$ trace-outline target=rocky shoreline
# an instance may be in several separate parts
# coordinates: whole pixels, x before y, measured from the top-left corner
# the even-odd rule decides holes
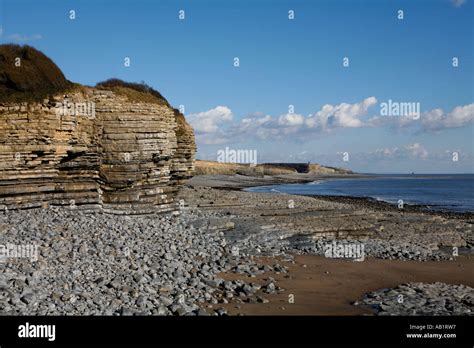
[[[368,208],[373,210],[390,212],[400,211],[396,204],[394,204],[378,200],[368,197],[357,197],[347,196],[313,195],[310,197],[315,197],[319,199],[324,200],[345,203],[359,205],[363,205]],[[436,209],[431,206],[423,205],[407,204],[405,203],[403,207],[403,211],[407,212],[420,213],[435,216],[440,216],[447,218],[466,220],[474,220],[474,213],[470,212],[458,212]]]
[[[438,315],[473,315],[474,301],[474,288],[462,285],[454,285],[437,282],[432,284],[416,283],[403,284],[392,289],[384,289],[369,293],[360,303],[355,301],[354,305],[367,305],[372,307],[376,310],[378,315],[425,315],[429,316]]]
[[[0,261],[0,314],[61,315],[226,315],[228,305],[239,306],[244,303],[266,304],[283,290],[271,274],[287,274],[288,269],[280,260],[294,264],[294,255],[327,255],[327,246],[335,241],[340,246],[363,246],[363,257],[392,260],[452,262],[459,257],[471,257],[473,243],[472,222],[468,218],[414,211],[378,210],[369,205],[357,204],[343,199],[335,200],[312,197],[245,192],[237,190],[238,177],[220,181],[198,176],[179,192],[181,212],[171,215],[121,216],[97,213],[89,213],[53,207],[0,213],[0,244],[33,244],[38,246],[38,260],[15,258]],[[374,314],[420,314],[389,306]],[[384,300],[382,294],[375,293],[369,306]],[[354,256],[336,255],[340,259],[353,263]],[[409,295],[413,291],[402,287],[395,292]],[[451,311],[454,315],[472,313],[462,309]],[[472,288],[466,287],[464,298],[469,299]],[[213,181],[214,187],[201,186],[206,181]],[[254,280],[262,275],[266,277],[263,284]],[[446,313],[440,306],[440,314]]]
[[[18,245],[33,244],[38,246],[37,261],[23,258],[5,259],[0,265],[0,314],[5,315],[174,315],[218,313],[225,314],[217,305],[225,302],[214,293],[221,287],[226,290],[226,295],[240,290],[249,295],[253,292],[252,286],[241,282],[225,282],[215,274],[233,269],[258,273],[268,269],[260,267],[250,259],[233,254],[218,225],[194,227],[191,222],[202,217],[199,213],[185,212],[178,216],[116,216],[105,214],[89,214],[58,209],[11,211],[0,216],[0,225],[2,232],[2,243],[9,243]],[[198,305],[205,303],[209,306],[208,312]]]

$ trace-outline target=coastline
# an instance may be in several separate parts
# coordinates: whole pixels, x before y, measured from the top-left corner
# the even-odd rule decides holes
[[[226,190],[239,190],[247,192],[257,192],[246,189],[264,186],[276,186],[286,184],[305,184],[320,180],[356,179],[379,178],[384,176],[376,174],[329,174],[325,175],[317,174],[299,174],[271,176],[264,177],[264,178],[239,175],[230,176],[226,175],[210,175],[196,176],[189,180],[188,184],[194,186],[203,186]],[[345,195],[320,195],[314,194],[308,195],[298,194],[298,196],[306,196],[328,201],[359,205],[363,205],[367,208],[380,211],[395,212],[401,211],[396,204],[377,199],[367,196],[361,197]],[[457,219],[474,219],[474,212],[457,212],[434,208],[427,205],[405,203],[403,209],[406,212],[416,212],[430,215],[447,217]]]
[[[293,174],[285,174],[269,176],[249,176],[237,174],[233,175],[201,175],[195,176],[187,181],[187,184],[193,186],[202,186],[220,189],[242,190],[242,189],[259,186],[264,186],[284,184],[310,183],[316,180],[327,179],[338,179],[367,178],[374,177],[377,175],[367,174],[324,174],[302,173],[297,173]]]
[[[329,199],[311,196],[246,192],[241,188],[263,183],[281,183],[288,178],[252,178],[240,176],[207,176],[190,179],[179,192],[180,211],[175,214],[121,215],[82,212],[72,209],[54,207],[2,212],[0,216],[1,242],[20,245],[26,242],[38,245],[38,259],[16,258],[5,262],[0,272],[0,314],[7,315],[243,315],[263,314],[274,315],[294,314],[349,315],[470,315],[474,263],[472,221],[464,217],[405,210],[379,208],[382,204],[356,203],[349,199]],[[355,262],[353,256],[326,256],[325,247],[335,242],[344,247],[359,246],[363,249],[362,262]],[[294,182],[318,180],[324,176],[297,175],[290,178]],[[407,301],[402,305],[393,304],[393,296],[404,295]],[[384,305],[374,312],[371,300]],[[418,306],[421,300],[436,304],[426,307]],[[378,294],[384,288],[391,288],[387,293]],[[294,296],[294,302],[287,302],[290,295]]]
[[[306,198],[313,199],[316,206],[320,205],[324,206],[323,211],[344,211],[343,218],[347,215],[347,210],[364,214],[375,214],[375,220],[384,220],[384,216],[392,217],[396,220],[405,220],[409,216],[432,222],[435,226],[440,221],[464,222],[467,226],[466,237],[468,247],[472,247],[474,239],[472,232],[472,227],[474,212],[456,212],[428,209],[423,205],[413,205],[405,204],[403,209],[399,209],[396,205],[369,197],[313,195],[297,195],[285,193],[261,192],[256,192],[245,189],[262,185],[262,178],[256,178],[237,175],[230,176],[224,175],[207,175],[191,178],[187,183],[187,187],[196,190],[200,189],[213,190],[213,196],[211,200],[221,200],[228,201],[226,194],[220,194],[221,191],[230,193],[241,192],[243,200],[248,199],[248,203],[254,203],[263,197],[274,197],[279,210],[283,201],[284,215],[297,215],[302,212],[297,209],[287,209],[286,202],[289,198],[293,200]],[[293,183],[306,183],[324,179],[345,179],[348,175],[314,175],[298,174],[288,176],[264,177],[265,186]],[[206,206],[204,195],[200,196],[199,203],[188,195],[184,195],[191,206],[199,208],[226,208],[227,204],[217,204],[213,202]],[[352,179],[373,177],[373,176],[350,174]],[[378,238],[385,227],[379,226],[376,230]],[[357,226],[358,214],[353,222]],[[361,220],[367,220],[367,216],[361,216]],[[270,201],[264,199],[265,205]],[[240,200],[234,196],[233,200]],[[232,203],[227,206],[232,208]],[[314,207],[307,211],[313,211]],[[395,229],[394,235],[398,234]],[[413,220],[414,225],[418,223]]]
[[[380,211],[393,212],[401,210],[395,204],[369,197],[342,196],[322,195],[307,195],[310,197],[315,197],[319,199],[346,203],[360,205],[364,205],[372,209]],[[420,213],[428,215],[439,216],[456,219],[474,219],[474,212],[458,212],[432,208],[426,205],[409,204],[405,203],[403,209],[403,211],[407,212]]]
[[[331,240],[335,238],[342,242],[362,242],[368,247],[374,242],[383,241],[382,249],[388,247],[391,252],[367,256],[364,262],[354,262],[342,259],[329,259],[317,254],[318,248],[302,248],[291,246],[282,253],[261,253],[266,256],[249,255],[264,263],[272,262],[283,255],[291,258],[281,263],[286,266],[288,271],[272,270],[261,276],[228,272],[221,276],[225,279],[259,282],[264,285],[274,281],[286,290],[272,294],[258,290],[259,300],[229,300],[224,306],[229,314],[258,315],[388,315],[393,314],[410,315],[409,310],[393,307],[386,311],[378,311],[368,305],[353,306],[362,302],[369,292],[392,288],[401,284],[421,282],[422,286],[455,286],[462,284],[473,287],[474,267],[472,228],[472,213],[460,213],[428,210],[422,206],[405,205],[402,211],[392,204],[370,198],[337,196],[297,195],[245,191],[248,187],[284,184],[285,177],[269,178],[251,178],[240,176],[206,176],[192,178],[187,184],[199,198],[195,207],[208,211],[219,212],[232,221],[233,227],[224,231],[225,235],[243,235],[243,239],[251,240],[256,235],[264,233],[264,237],[256,237],[253,246],[263,249],[279,237],[291,239]],[[323,179],[322,175],[290,176],[290,183],[305,183]],[[420,250],[407,251],[413,245],[423,245],[428,246],[426,259],[414,257]],[[295,209],[287,209],[286,199],[293,199],[296,204]],[[288,294],[300,298],[301,302],[288,303]],[[451,256],[453,247],[459,248],[459,256]],[[349,177],[327,175],[324,179],[336,179]],[[350,178],[371,177],[367,175],[354,176]]]

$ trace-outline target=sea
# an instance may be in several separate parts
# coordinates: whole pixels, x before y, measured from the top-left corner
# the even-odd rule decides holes
[[[323,179],[303,184],[288,184],[254,187],[245,190],[253,192],[268,192],[307,195],[365,197],[390,203],[397,204],[402,200],[404,204],[425,206],[429,209],[440,211],[465,212],[474,212],[474,174],[446,174],[430,175],[413,174],[411,175],[376,175],[360,178],[347,178]]]

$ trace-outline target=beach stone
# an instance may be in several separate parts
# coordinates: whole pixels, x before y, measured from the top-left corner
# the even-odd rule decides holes
[[[376,315],[470,315],[472,312],[472,306],[463,302],[463,299],[474,294],[474,289],[463,285],[454,285],[437,282],[435,283],[413,283],[403,284],[395,288],[388,290],[385,289],[367,294],[365,299],[359,302],[362,304],[374,306],[378,309]],[[400,297],[403,301],[399,301]]]
[[[216,310],[217,315],[219,316],[223,316],[227,315],[227,311],[223,308],[220,308]]]
[[[120,313],[121,315],[126,316],[132,316],[134,313],[135,312],[131,309],[127,307],[122,307]]]
[[[274,283],[270,283],[265,286],[265,292],[268,293],[274,293],[276,290],[275,284]]]
[[[21,301],[28,305],[31,305],[35,303],[36,301],[36,296],[32,293],[26,293],[21,297]]]

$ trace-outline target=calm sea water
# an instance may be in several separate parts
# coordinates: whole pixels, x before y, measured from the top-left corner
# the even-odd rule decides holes
[[[268,192],[310,195],[321,195],[367,197],[396,204],[401,199],[406,204],[414,204],[425,205],[434,210],[440,210],[462,212],[474,212],[474,174],[460,174],[456,175],[385,175],[368,178],[340,179],[325,179],[306,184],[294,184],[254,187],[246,190],[254,192]]]

